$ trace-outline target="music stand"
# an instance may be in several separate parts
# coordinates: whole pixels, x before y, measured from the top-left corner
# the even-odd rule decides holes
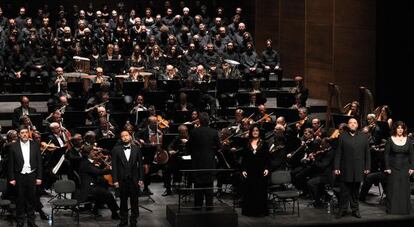
[[[336,129],[340,127],[338,126],[342,123],[346,123],[347,124],[349,120],[349,119],[354,118],[354,116],[350,116],[342,114],[334,113],[331,114],[333,121],[334,125]]]
[[[72,107],[74,111],[83,111],[85,109],[86,105],[86,99],[82,97],[73,97],[69,99],[68,98],[69,106],[71,106]],[[78,94],[80,94],[79,92]]]
[[[176,91],[180,90],[181,86],[181,81],[179,80],[175,80],[176,79],[172,80],[159,80],[158,79],[157,84],[161,90],[164,90],[170,93],[176,92]]]
[[[176,113],[173,116],[173,120],[176,124],[177,123],[181,124],[185,122],[190,121],[191,117],[192,111],[181,111],[179,110],[174,112]]]
[[[97,141],[97,146],[105,149],[108,151],[111,151],[116,144],[118,140],[117,138],[102,138]]]
[[[192,103],[194,106],[195,107],[200,107],[201,91],[197,89],[180,89],[179,93],[180,92],[182,92],[186,94],[187,96],[187,101],[188,103]]]
[[[110,74],[121,74],[123,70],[125,65],[124,60],[120,59],[114,59],[110,60],[104,60],[103,68],[105,73],[105,74],[109,75]]]
[[[291,108],[285,108],[280,107],[276,108],[268,108],[267,110],[270,112],[274,112],[274,115],[277,117],[282,116],[284,117],[286,122],[295,122],[299,120],[299,114],[297,109]]]
[[[110,114],[111,117],[119,127],[123,127],[127,120],[128,121],[129,119],[129,115],[131,115],[127,112],[115,112]]]
[[[129,119],[131,123],[132,123],[136,126],[138,126],[144,119],[148,118],[149,114],[149,112],[147,111],[137,111],[139,112],[135,112],[129,115]]]
[[[131,95],[134,99],[136,95],[140,94],[144,87],[144,82],[140,82],[124,81],[123,84],[123,94],[126,95]]]
[[[277,104],[278,107],[285,107],[287,108],[292,106],[295,102],[295,94],[288,92],[278,92],[276,96]]]
[[[81,126],[85,125],[85,120],[87,117],[87,112],[83,111],[65,111],[65,113],[63,115],[64,121],[65,119],[65,124],[67,128],[74,128],[78,126]]]
[[[30,120],[34,126],[36,126],[37,131],[43,131],[44,127],[43,126],[43,118],[44,120],[43,114],[39,113],[36,113],[28,115],[30,119]]]
[[[68,91],[72,91],[74,94],[74,95],[78,96],[82,94],[83,90],[83,82],[75,81],[77,82],[67,82],[67,89]]]
[[[240,81],[239,79],[220,79],[216,81],[217,94],[227,93],[237,93],[239,89]]]
[[[86,132],[90,131],[94,131],[99,128],[97,127],[99,126],[80,126],[76,128],[75,131],[77,133],[81,134],[83,136]]]
[[[144,99],[146,104],[149,105],[154,105],[157,110],[163,110],[165,106],[166,101],[168,96],[167,92],[163,91],[147,91],[144,95]]]

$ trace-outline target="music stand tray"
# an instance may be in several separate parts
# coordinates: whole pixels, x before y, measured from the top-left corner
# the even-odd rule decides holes
[[[160,89],[163,90],[164,90],[170,93],[177,91],[181,88],[181,81],[179,80],[160,80],[156,83],[158,84]]]
[[[125,65],[124,60],[120,59],[113,59],[111,60],[104,60],[104,73],[107,74],[121,74],[123,70]]]
[[[216,83],[217,89],[217,93],[221,94],[224,93],[237,93],[239,89],[240,81],[239,79],[218,79]]]
[[[349,119],[353,118],[355,116],[350,116],[342,114],[334,113],[331,114],[335,128],[338,128],[341,123],[348,123]]]
[[[288,92],[278,92],[276,98],[277,102],[277,106],[280,107],[285,107],[287,108],[292,106],[295,102],[295,94]]]
[[[125,95],[129,95],[133,97],[137,96],[136,95],[141,93],[144,87],[144,82],[140,82],[124,81],[123,84],[123,94]]]

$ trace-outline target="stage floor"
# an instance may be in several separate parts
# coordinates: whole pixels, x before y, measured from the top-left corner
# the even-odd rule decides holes
[[[242,216],[240,208],[236,208],[238,215],[238,223],[240,227],[286,226],[291,226],[328,225],[346,225],[363,226],[368,224],[377,226],[389,226],[390,222],[402,224],[413,223],[414,219],[414,212],[407,216],[389,215],[386,214],[384,205],[379,205],[378,187],[373,187],[370,192],[373,195],[368,197],[368,203],[360,203],[360,208],[362,219],[357,219],[349,215],[338,220],[334,216],[327,213],[327,209],[316,209],[312,207],[308,207],[309,200],[300,200],[300,217],[295,213],[295,215],[279,213],[275,215],[271,214],[269,216],[260,218],[254,218]],[[146,198],[140,198],[140,204],[152,210],[152,213],[140,208],[140,216],[138,220],[138,225],[148,227],[166,227],[170,226],[166,218],[166,204],[176,204],[178,199],[176,195],[162,197],[161,195],[164,191],[162,183],[153,183],[149,186],[154,193],[152,197],[155,202],[150,201]],[[80,226],[90,227],[103,226],[116,226],[119,221],[112,220],[108,209],[101,210],[102,217],[95,217],[89,214],[81,214],[80,219]],[[71,217],[69,211],[60,211],[55,217],[55,221],[54,226],[64,226],[75,225],[75,219]],[[42,197],[45,212],[50,214],[50,207],[47,202],[51,197]],[[4,216],[0,215],[0,226],[10,226],[10,222],[6,221]],[[49,226],[48,221],[41,221],[37,215],[36,223],[40,226]],[[224,202],[232,205],[230,199],[224,199]]]

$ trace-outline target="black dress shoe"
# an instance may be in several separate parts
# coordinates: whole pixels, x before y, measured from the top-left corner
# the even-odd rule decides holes
[[[362,216],[361,216],[359,211],[354,211],[352,212],[352,216],[353,216],[357,218],[362,218]]]
[[[172,195],[172,193],[171,189],[167,189],[162,195],[163,196],[167,196]]]

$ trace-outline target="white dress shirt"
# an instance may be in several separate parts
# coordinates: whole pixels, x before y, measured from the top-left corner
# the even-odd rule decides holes
[[[127,160],[128,161],[129,161],[131,152],[131,148],[127,149],[124,149],[124,153]],[[125,147],[127,147],[126,145]],[[130,145],[129,146],[130,148]]]
[[[32,170],[30,164],[30,142],[28,141],[25,143],[21,141],[20,140],[20,144],[23,156],[24,162],[23,167],[21,173],[23,174],[27,174],[32,172]]]

